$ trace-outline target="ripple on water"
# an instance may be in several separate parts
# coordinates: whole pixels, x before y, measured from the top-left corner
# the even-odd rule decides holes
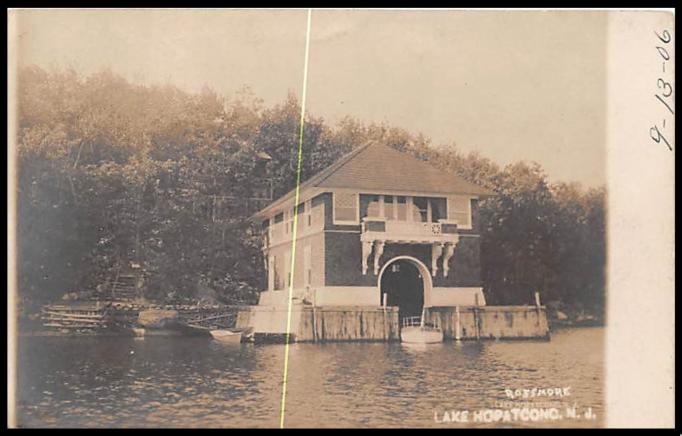
[[[226,347],[204,338],[147,338],[143,341],[126,338],[57,338],[22,337],[19,346],[19,424],[25,427],[278,427],[284,350],[282,345]],[[293,344],[290,348],[286,417],[287,426],[350,427],[434,427],[451,425],[434,422],[434,411],[491,408],[496,400],[505,400],[504,388],[572,387],[571,401],[594,409],[600,418],[596,421],[550,422],[547,426],[599,426],[603,421],[603,328],[566,330],[555,333],[551,341],[459,343],[450,342],[421,348],[379,343],[319,344]],[[529,426],[522,423],[512,423],[516,427]]]

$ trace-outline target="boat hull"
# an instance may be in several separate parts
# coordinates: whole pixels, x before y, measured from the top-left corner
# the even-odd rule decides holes
[[[242,332],[235,332],[227,330],[211,330],[210,333],[213,338],[218,341],[223,343],[227,343],[240,344],[242,337]]]
[[[401,341],[407,343],[423,343],[421,344],[439,343],[443,342],[443,331],[439,329],[428,329],[420,327],[404,327],[401,331]]]

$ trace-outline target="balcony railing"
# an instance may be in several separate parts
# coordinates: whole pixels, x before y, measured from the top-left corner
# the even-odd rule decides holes
[[[408,242],[432,242],[445,241],[457,237],[457,226],[456,222],[445,220],[439,220],[439,222],[418,222],[387,220],[383,218],[367,217],[362,220],[362,230],[363,240],[405,241]]]
[[[424,327],[428,329],[441,329],[440,322],[438,317],[433,318],[433,320],[429,321],[424,320],[423,326],[422,323],[422,316],[414,316],[410,317],[406,317],[402,318],[402,327],[406,328],[407,327]]]

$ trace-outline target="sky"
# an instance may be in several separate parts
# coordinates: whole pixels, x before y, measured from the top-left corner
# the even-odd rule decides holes
[[[552,181],[579,182],[588,187],[605,184],[607,18],[604,12],[552,11],[485,11],[313,10],[312,18],[306,107],[310,114],[334,123],[349,115],[365,122],[385,122],[428,137],[436,144],[454,144],[463,152],[475,151],[502,165],[522,160],[540,162]],[[302,88],[307,11],[303,10],[22,10],[17,13],[17,44],[19,64],[55,68],[70,67],[85,75],[108,68],[139,84],[172,84],[190,92],[207,86],[228,97],[247,85],[267,106],[282,102],[290,91],[300,97]]]

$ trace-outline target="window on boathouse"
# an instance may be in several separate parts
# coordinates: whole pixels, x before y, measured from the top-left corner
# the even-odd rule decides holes
[[[471,218],[471,205],[469,197],[461,196],[456,196],[448,198],[448,219],[457,222],[459,228],[470,229],[472,225]]]
[[[389,220],[420,222],[437,222],[441,219],[446,218],[446,199],[434,197],[417,197],[369,194],[360,194],[360,218],[382,218]]]
[[[333,219],[335,224],[357,224],[358,220],[358,194],[354,193],[343,193],[335,192],[333,195]]]

